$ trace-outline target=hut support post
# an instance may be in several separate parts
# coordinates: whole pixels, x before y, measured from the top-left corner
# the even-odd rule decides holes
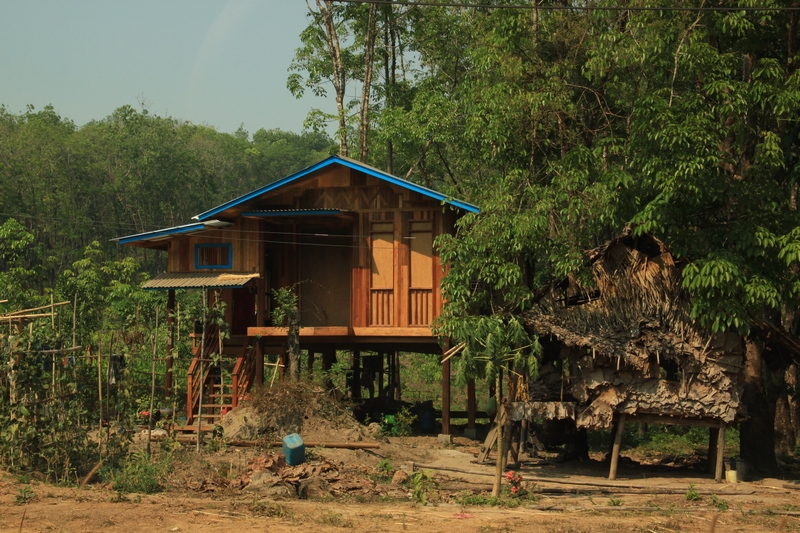
[[[708,457],[708,466],[707,464],[709,474],[716,472],[716,461],[717,455],[718,439],[719,435],[718,428],[711,426],[708,427],[709,434]]]
[[[718,432],[716,457],[715,480],[718,482],[722,482],[724,471],[724,440],[725,428],[724,423],[721,422]]]
[[[448,358],[442,362],[442,435],[451,435],[450,422],[450,413],[451,409],[450,392],[451,381],[450,377],[451,369],[451,363],[449,358]]]
[[[624,432],[626,417],[624,413],[619,415],[612,451],[612,452],[609,476],[609,480],[615,480],[616,478],[620,451],[622,438]]]

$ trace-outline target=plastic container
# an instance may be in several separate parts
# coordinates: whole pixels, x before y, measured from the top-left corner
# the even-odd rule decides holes
[[[423,433],[428,434],[434,434],[436,427],[436,415],[434,409],[426,409],[421,411],[419,417],[420,429]]]
[[[288,465],[293,466],[301,464],[305,462],[305,444],[299,434],[293,433],[282,438],[282,452],[286,459]]]

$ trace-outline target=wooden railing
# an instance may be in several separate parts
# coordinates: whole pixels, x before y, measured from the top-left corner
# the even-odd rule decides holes
[[[261,360],[259,352],[258,340],[254,337],[248,337],[237,360],[232,373],[232,407],[236,407],[240,401],[245,395],[256,380],[256,375],[258,368],[257,363]]]
[[[200,399],[201,387],[207,387],[213,363],[212,354],[220,353],[219,327],[210,324],[206,328],[205,343],[201,348],[200,344],[202,336],[193,333],[193,359],[187,372],[187,424],[191,424],[194,419]]]
[[[432,303],[433,291],[430,289],[411,289],[409,292],[409,325],[416,326],[422,326],[430,324],[432,317],[432,311],[433,307]]]
[[[389,289],[372,289],[370,297],[370,326],[391,326],[394,322],[394,303],[393,290]]]

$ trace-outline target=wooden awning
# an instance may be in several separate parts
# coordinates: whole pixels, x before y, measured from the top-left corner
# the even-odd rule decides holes
[[[194,289],[207,288],[211,289],[228,288],[239,288],[243,287],[253,280],[259,278],[259,273],[234,273],[230,272],[222,273],[214,273],[197,272],[193,273],[168,273],[162,274],[143,284],[142,288],[150,290],[189,289]]]

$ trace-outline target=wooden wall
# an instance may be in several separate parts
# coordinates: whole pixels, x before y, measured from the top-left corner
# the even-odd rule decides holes
[[[259,220],[238,218],[231,226],[184,237],[177,237],[170,242],[168,252],[168,272],[260,272],[261,267],[260,262],[261,248],[259,242]],[[199,244],[230,244],[232,249],[232,267],[228,269],[195,269],[195,246]]]

